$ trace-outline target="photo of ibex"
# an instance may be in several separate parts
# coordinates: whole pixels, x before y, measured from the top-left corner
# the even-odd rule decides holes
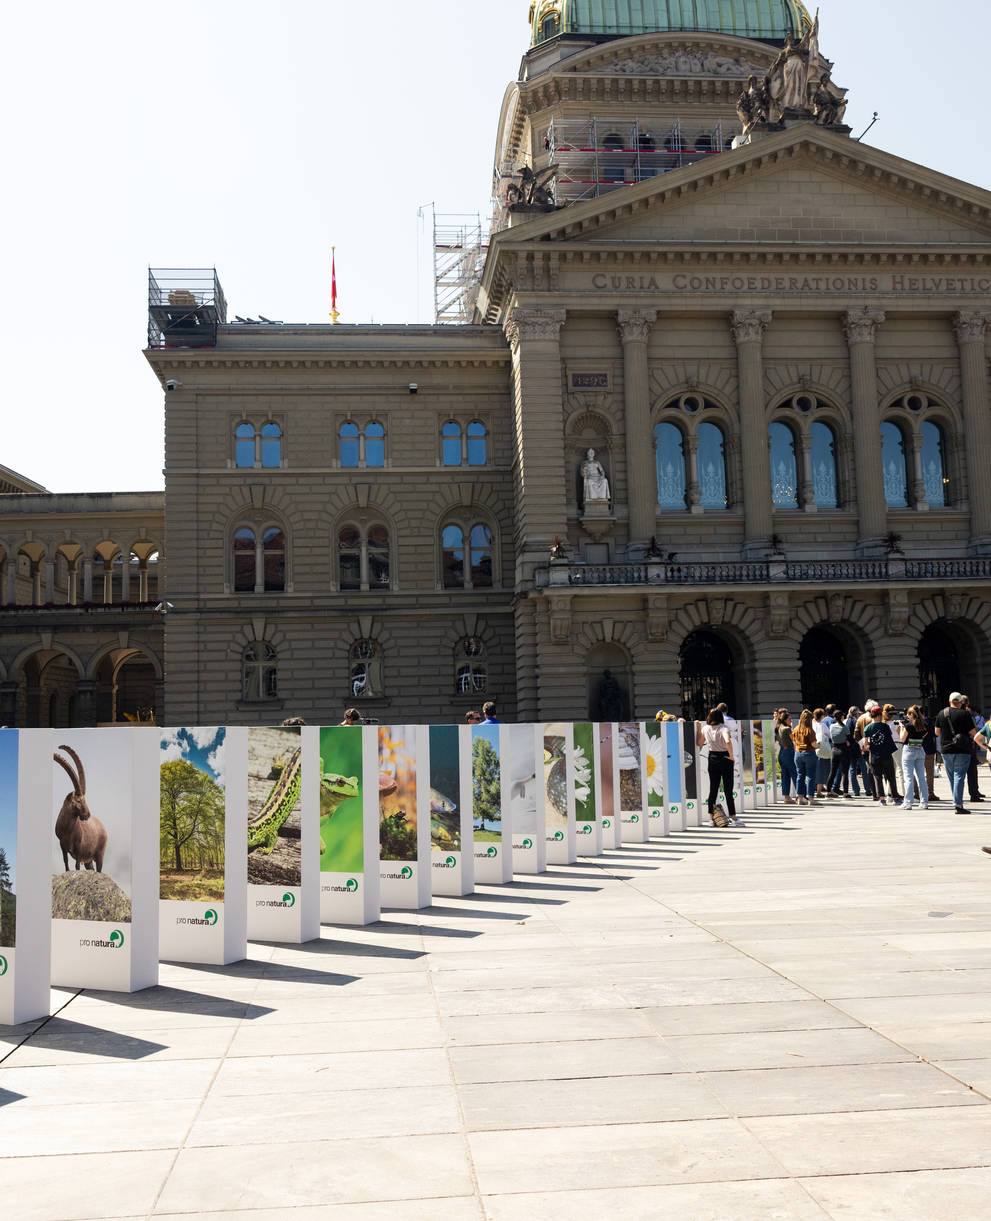
[[[101,821],[91,814],[86,798],[86,783],[83,765],[77,753],[67,745],[60,745],[58,750],[65,751],[75,764],[75,772],[63,756],[55,752],[53,758],[68,774],[74,790],[66,795],[56,821],[55,834],[61,847],[65,870],[69,871],[69,856],[74,857],[76,870],[82,868],[102,872],[108,837],[106,829]]]

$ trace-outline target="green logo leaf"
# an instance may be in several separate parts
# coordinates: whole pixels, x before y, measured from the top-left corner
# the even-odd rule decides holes
[[[592,828],[591,824],[583,823],[578,826],[578,834],[587,835],[592,834]]]
[[[607,828],[611,827],[611,820],[607,819],[603,819],[602,824],[603,828]]]
[[[215,925],[218,920],[218,913],[213,909],[207,909],[204,914],[204,918],[207,924],[211,926]]]
[[[288,892],[283,895],[282,900],[287,907],[292,908],[295,903],[295,896]]]
[[[640,820],[639,814],[632,814],[630,821],[637,824]]]
[[[413,876],[413,872],[411,867],[407,865],[402,867],[400,874],[401,878],[406,879],[411,879]]]
[[[533,841],[528,838],[523,839],[521,847],[524,849],[532,849],[533,845]]]
[[[350,892],[356,892],[358,889],[358,881],[354,878],[349,878],[346,883],[346,890]]]
[[[678,810],[678,804],[673,804],[669,806],[669,812],[677,814]]]
[[[563,841],[565,837],[563,832],[559,830],[554,833],[553,840],[557,842]]]
[[[124,934],[119,930],[115,930],[110,934],[109,939],[110,943],[113,948],[121,948],[124,944]]]
[[[445,861],[446,866],[449,868],[455,868],[457,864],[456,858],[452,856],[448,856]]]
[[[4,956],[0,955],[0,978],[7,973],[8,967],[8,960]]]
[[[486,855],[489,857],[496,857],[498,854],[498,850],[495,845],[490,845],[486,851]]]

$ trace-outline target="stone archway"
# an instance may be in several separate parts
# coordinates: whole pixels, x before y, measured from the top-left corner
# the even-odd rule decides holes
[[[851,656],[845,642],[835,630],[819,624],[807,631],[799,647],[801,693],[803,706],[810,709],[824,708],[830,703],[846,709],[851,701]]]
[[[923,710],[928,716],[933,716],[946,706],[950,692],[962,690],[963,681],[960,660],[960,641],[958,632],[945,618],[931,623],[921,634],[917,648],[920,696]]]
[[[739,715],[737,700],[737,660],[729,641],[712,628],[699,628],[686,635],[679,651],[681,702],[681,713],[687,720],[704,720],[711,709],[723,701],[727,704],[732,715]]]
[[[40,649],[25,659],[18,675],[16,692],[11,692],[14,704],[13,716],[9,717],[10,709],[4,717],[5,723],[16,724],[28,728],[70,728],[79,726],[80,704],[78,698],[81,676],[77,661],[57,648]]]
[[[153,723],[161,712],[156,706],[157,669],[155,663],[139,649],[131,647],[111,650],[105,653],[93,670],[95,681],[94,697],[97,724]]]

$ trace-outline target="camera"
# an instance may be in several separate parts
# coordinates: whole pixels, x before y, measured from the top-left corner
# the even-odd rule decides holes
[[[167,391],[173,391],[181,387],[182,385],[181,381],[174,379],[168,379],[165,383],[165,387]]]

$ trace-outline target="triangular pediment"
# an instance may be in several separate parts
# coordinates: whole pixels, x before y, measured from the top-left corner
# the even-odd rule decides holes
[[[806,122],[742,148],[570,206],[507,232],[508,240],[577,241],[765,242],[770,243],[904,245],[985,244],[991,241],[991,192],[966,184]]]

